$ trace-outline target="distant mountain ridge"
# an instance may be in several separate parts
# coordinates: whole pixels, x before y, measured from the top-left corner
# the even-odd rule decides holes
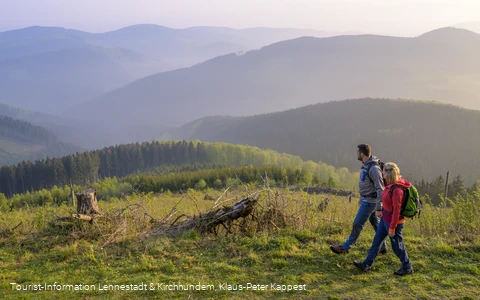
[[[30,47],[32,45],[41,46],[39,52],[44,52],[69,48],[77,48],[93,46],[98,46],[106,48],[124,48],[133,50],[144,55],[156,58],[177,61],[185,60],[186,64],[176,64],[173,68],[184,67],[217,56],[233,52],[259,48],[266,45],[280,41],[305,36],[332,36],[342,34],[352,34],[356,32],[329,32],[307,29],[279,28],[258,28],[236,29],[224,27],[193,27],[182,29],[175,29],[163,26],[151,24],[138,24],[103,33],[92,33],[58,27],[49,27],[33,26],[22,29],[0,32],[0,42],[4,47],[0,48],[0,60],[30,54],[35,54],[36,47]],[[224,48],[213,49],[207,50],[213,44],[224,44]],[[30,45],[27,49],[22,47],[26,45]],[[30,51],[25,54],[20,51]],[[10,46],[9,42],[16,42]],[[207,52],[198,52],[202,49]]]
[[[284,110],[320,102],[367,97],[405,98],[440,101],[480,110],[480,55],[480,35],[462,29],[444,28],[427,33],[415,38],[402,38],[370,35],[340,36],[325,38],[304,37],[277,43],[241,55],[233,54],[218,57],[192,67],[153,75],[101,96],[83,108],[79,106],[78,111],[86,111],[95,106],[92,116],[101,117],[109,124],[114,124],[114,120],[128,119],[135,125],[148,131],[159,132],[167,126],[177,126],[208,115],[232,115],[243,116]],[[126,136],[120,142],[132,141],[136,136]],[[107,130],[123,131],[116,127]]]
[[[210,27],[196,27],[184,29],[175,29],[149,24],[132,26],[105,33],[91,33],[56,27],[41,27],[37,26],[0,33],[0,89],[3,95],[2,102],[36,111],[58,114],[66,110],[73,105],[82,103],[134,80],[145,76],[196,64],[217,56],[261,47],[278,41],[305,35],[315,35],[320,36],[333,35],[325,32],[309,30],[256,28],[244,30]]]
[[[214,142],[218,141],[237,144],[245,144],[301,156],[305,160],[321,161],[336,167],[347,167],[354,172],[360,167],[355,154],[356,146],[361,143],[368,143],[372,145],[375,155],[386,161],[393,161],[398,163],[404,175],[417,180],[423,179],[430,180],[449,171],[453,174],[460,175],[471,184],[480,178],[480,169],[471,167],[480,164],[480,155],[478,151],[480,144],[480,111],[463,109],[457,106],[421,101],[378,99],[356,99],[345,101],[337,101],[312,105],[282,112],[245,117],[209,117],[200,119],[165,134],[162,139],[182,139]]]
[[[478,22],[470,22],[458,23],[454,25],[453,26],[453,27],[465,29],[475,32],[480,34],[480,21],[476,21]]]

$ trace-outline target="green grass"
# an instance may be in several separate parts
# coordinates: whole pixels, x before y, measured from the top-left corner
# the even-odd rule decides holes
[[[57,215],[64,216],[69,214],[69,207],[52,207],[29,209],[0,215],[0,299],[77,298],[114,299],[147,298],[172,299],[392,299],[475,299],[480,291],[480,238],[466,229],[450,226],[455,223],[453,207],[440,211],[427,208],[420,219],[407,221],[405,232],[405,243],[415,271],[413,276],[399,277],[392,275],[401,265],[391,250],[387,255],[378,257],[370,273],[360,273],[351,262],[362,260],[367,252],[374,234],[373,229],[367,224],[356,246],[347,255],[336,255],[329,250],[329,246],[343,241],[348,236],[357,205],[342,197],[333,197],[327,210],[321,213],[315,209],[325,195],[311,196],[301,193],[287,193],[281,190],[279,198],[274,200],[263,194],[260,204],[266,209],[268,204],[276,201],[288,218],[285,227],[267,231],[251,226],[242,233],[203,236],[193,230],[176,237],[146,237],[142,233],[150,230],[153,225],[140,209],[127,209],[119,220],[107,217],[96,224],[80,223],[74,225],[74,230],[64,231],[49,224]],[[202,200],[204,194],[190,190],[190,195],[147,195],[142,203],[138,197],[129,197],[127,202],[101,203],[101,210],[112,217],[114,210],[133,203],[141,203],[155,218],[162,218],[182,199],[177,207],[178,213],[197,214],[212,207],[214,202]],[[96,291],[12,291],[11,281],[20,284],[94,284]],[[176,284],[214,285],[215,291],[162,291],[157,284]],[[139,285],[143,283],[155,289],[144,291],[99,291],[98,284]],[[250,284],[258,286],[265,285],[266,290],[222,290],[229,287],[233,289]],[[272,284],[276,287],[295,285],[300,288],[305,284],[306,290],[288,291],[272,290]],[[233,202],[241,198],[241,191],[223,196]],[[102,247],[122,225],[122,233],[115,236],[114,241]],[[438,232],[433,229],[439,217],[448,225],[440,226]],[[221,193],[209,191],[211,195],[218,197]],[[21,223],[13,232],[7,231]]]

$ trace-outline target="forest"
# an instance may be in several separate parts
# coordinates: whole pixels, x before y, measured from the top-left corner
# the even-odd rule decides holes
[[[50,204],[59,205],[71,203],[71,189],[78,191],[91,187],[95,188],[101,200],[119,199],[133,193],[143,194],[154,193],[183,193],[191,189],[204,191],[210,189],[222,190],[231,187],[243,185],[250,186],[253,190],[268,187],[284,188],[318,186],[353,191],[357,190],[358,173],[351,173],[346,168],[338,169],[323,163],[306,162],[295,156],[249,146],[235,145],[223,143],[204,143],[196,141],[172,141],[170,142],[155,142],[114,146],[95,151],[80,153],[59,158],[50,158],[34,162],[23,162],[15,166],[3,166],[0,170],[0,210],[6,211],[18,208]],[[449,205],[450,201],[457,201],[457,195],[464,198],[478,192],[478,183],[467,187],[459,174],[449,181],[447,197],[445,199],[445,179],[441,174],[433,181],[412,181],[422,196],[422,200],[437,206]]]
[[[113,146],[98,150],[70,155],[59,158],[49,158],[42,160],[22,162],[17,165],[3,166],[0,170],[0,192],[9,197],[13,195],[45,189],[49,189],[55,186],[92,184],[103,178],[112,177],[122,178],[135,172],[155,172],[155,168],[163,166],[176,166],[202,164],[210,165],[214,164],[224,166],[242,166],[246,165],[263,166],[273,165],[304,169],[305,167],[318,176],[319,181],[326,181],[332,176],[331,182],[353,189],[357,179],[354,174],[344,168],[338,169],[323,163],[305,162],[299,157],[268,150],[262,150],[255,147],[217,143],[206,143],[190,141],[174,141],[172,142],[150,142]]]

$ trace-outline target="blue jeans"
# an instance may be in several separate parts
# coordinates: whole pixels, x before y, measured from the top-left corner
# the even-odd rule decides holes
[[[386,237],[388,236],[388,231],[390,226],[391,225],[382,218],[380,222],[370,249],[368,252],[367,258],[365,260],[365,264],[371,266],[373,263],[380,249],[380,245],[385,242]],[[391,245],[392,249],[396,255],[400,260],[402,264],[402,268],[406,270],[411,270],[411,265],[403,242],[402,231],[404,227],[404,224],[398,224],[396,228],[395,235],[394,237],[390,237]]]
[[[361,232],[362,231],[367,220],[369,220],[376,232],[379,223],[379,219],[375,216],[375,212],[376,204],[374,203],[369,203],[365,201],[361,201],[361,204],[359,208],[356,216],[354,220],[352,230],[349,237],[341,247],[346,251],[350,250],[351,248],[356,242]],[[385,240],[382,245],[381,250],[386,249]]]

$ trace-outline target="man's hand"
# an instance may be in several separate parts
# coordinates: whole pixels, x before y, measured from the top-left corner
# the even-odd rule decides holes
[[[383,217],[382,216],[382,211],[375,211],[375,216],[379,218]]]
[[[395,231],[391,232],[393,231],[389,231],[388,236],[390,237],[394,237],[395,235]]]

